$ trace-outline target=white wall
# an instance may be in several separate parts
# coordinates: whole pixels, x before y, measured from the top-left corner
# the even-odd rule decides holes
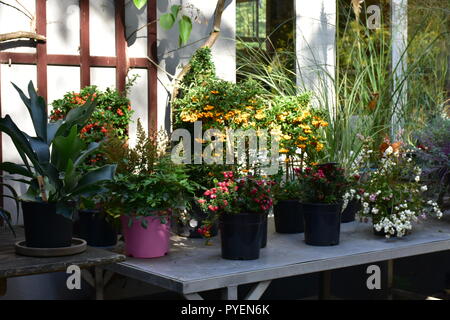
[[[297,84],[301,87],[320,94],[328,95],[329,101],[334,101],[333,81],[327,81],[327,72],[334,77],[336,62],[336,0],[295,0],[296,18],[296,49],[298,62],[297,71]]]
[[[77,0],[47,0],[47,49],[49,54],[77,54],[80,40],[79,31],[79,9]],[[66,275],[62,273],[8,279],[8,294],[0,299],[69,299],[88,298],[91,291],[84,282],[82,292],[67,290],[65,286]],[[34,135],[31,121],[25,107],[10,82],[14,82],[24,90],[31,79],[36,86],[36,65],[13,65],[0,65],[1,81],[2,116],[8,114],[29,133]],[[90,0],[90,45],[91,55],[104,56],[115,56],[115,34],[113,0]],[[235,47],[234,43],[235,17],[235,4],[229,4],[223,15],[222,34],[213,51],[218,73],[222,78],[235,81]],[[180,61],[186,62],[201,42],[178,51],[178,42],[177,29],[165,31],[158,27],[158,56],[161,62],[161,66],[173,74]],[[80,91],[80,72],[79,67],[48,66],[48,102],[61,97],[68,91]],[[145,128],[147,124],[147,71],[143,69],[131,69],[129,75],[138,74],[139,78],[129,95],[135,113],[132,120],[141,119]],[[0,33],[21,30],[28,31],[30,26],[26,17],[15,11],[0,5]],[[190,42],[194,42],[208,35],[212,23],[211,19],[215,6],[215,1],[196,0],[188,2],[199,8],[207,23],[200,25],[195,23]],[[135,8],[131,0],[126,0],[126,37],[139,27],[145,25],[147,14],[146,7],[140,10]],[[127,54],[131,57],[147,57],[147,30],[144,28],[128,40]],[[91,84],[98,85],[100,89],[115,87],[115,68],[91,68]],[[168,118],[165,89],[158,83],[158,125],[163,127]],[[20,162],[20,158],[8,136],[2,133],[3,161]],[[153,287],[145,286],[129,280],[126,287],[120,286],[122,297],[131,296],[138,291],[142,294],[156,291]],[[30,46],[28,41],[21,41],[19,47],[12,49],[8,46],[0,46],[0,50],[22,52],[36,52],[35,48]],[[181,2],[177,1],[158,0],[158,16],[170,10],[170,5]],[[34,14],[35,0],[20,1]],[[131,144],[135,138],[136,122],[130,126]],[[13,204],[6,198],[4,207],[14,212]],[[160,82],[168,82],[163,72],[158,72]],[[17,184],[18,193],[24,192],[25,188]]]
[[[172,4],[183,4],[184,8],[191,5],[199,9],[202,14],[201,19],[205,22],[201,24],[194,22],[192,34],[187,47],[179,49],[178,44],[178,29],[175,27],[168,31],[158,27],[158,56],[161,68],[173,75],[176,71],[178,65],[186,63],[192,55],[205,41],[200,39],[207,37],[211,29],[216,1],[194,0],[183,1],[181,0],[157,1],[158,18],[162,14],[169,11]],[[228,0],[226,3],[226,8],[223,14],[220,37],[212,49],[214,61],[215,62],[218,76],[225,80],[235,81],[236,58],[235,35],[235,1]],[[169,78],[163,71],[158,70],[158,126],[168,127],[170,118],[170,110],[167,104],[168,97],[167,90],[171,91]],[[184,10],[185,14],[190,11]]]

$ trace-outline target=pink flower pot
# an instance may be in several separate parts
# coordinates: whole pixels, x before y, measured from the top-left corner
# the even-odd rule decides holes
[[[144,217],[148,224],[146,229],[141,225],[141,221],[127,216],[121,216],[122,228],[122,233],[125,239],[125,250],[127,255],[137,258],[154,258],[163,256],[169,252],[170,238],[170,223],[162,224],[159,218],[151,217]],[[129,224],[129,219],[134,219],[130,228]]]

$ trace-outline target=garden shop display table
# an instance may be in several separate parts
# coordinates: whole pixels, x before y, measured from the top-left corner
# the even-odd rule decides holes
[[[237,286],[250,283],[257,283],[246,299],[259,299],[269,285],[271,280],[305,274],[388,260],[389,271],[388,281],[392,282],[392,268],[394,259],[446,250],[450,250],[450,217],[447,213],[441,220],[429,220],[414,226],[412,234],[400,239],[393,238],[387,239],[373,235],[371,223],[352,222],[341,225],[341,240],[339,245],[326,247],[309,246],[304,244],[304,234],[278,234],[274,232],[273,219],[269,218],[269,229],[267,247],[262,250],[259,260],[241,261],[223,260],[220,255],[220,237],[214,237],[212,246],[205,246],[203,239],[187,239],[173,236],[171,250],[167,256],[153,259],[140,259],[128,258],[123,262],[107,265],[105,269],[182,294],[188,299],[202,299],[198,292],[223,288],[225,299],[237,299]],[[326,271],[323,278],[327,278]]]
[[[102,273],[102,270],[97,267],[126,260],[125,256],[106,250],[89,247],[82,253],[70,256],[56,257],[44,257],[40,258],[17,255],[14,248],[14,243],[24,239],[24,230],[20,227],[15,227],[16,239],[9,230],[0,232],[0,294],[6,292],[6,279],[12,277],[23,276],[63,271],[64,273],[70,265],[75,265],[81,268],[83,277],[91,286],[99,288],[97,294],[102,294],[102,283],[100,282],[103,278]],[[85,268],[95,267],[95,277],[90,274]],[[98,300],[103,298],[97,295]]]

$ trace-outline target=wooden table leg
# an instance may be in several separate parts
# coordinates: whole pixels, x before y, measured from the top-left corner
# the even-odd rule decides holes
[[[319,300],[327,300],[331,299],[331,271],[324,271],[320,273],[320,281],[319,296]]]
[[[103,273],[103,269],[102,269],[99,267],[95,267],[95,284],[96,296],[96,300],[103,300],[104,298],[104,288]]]
[[[394,259],[393,261],[392,259],[387,261],[387,291],[388,289],[387,295],[387,299],[389,300],[393,300],[393,295],[394,269]]]
[[[225,300],[238,300],[238,287],[236,286],[229,286],[222,289],[222,299]]]
[[[7,278],[0,278],[0,296],[4,296],[6,294],[7,290]]]

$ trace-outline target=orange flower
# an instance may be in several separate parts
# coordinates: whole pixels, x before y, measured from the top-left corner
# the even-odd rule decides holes
[[[213,93],[211,94],[219,94],[219,91],[213,90],[209,92]]]
[[[117,108],[117,113],[119,116],[123,116],[124,115],[123,111],[119,108],[118,110]]]

